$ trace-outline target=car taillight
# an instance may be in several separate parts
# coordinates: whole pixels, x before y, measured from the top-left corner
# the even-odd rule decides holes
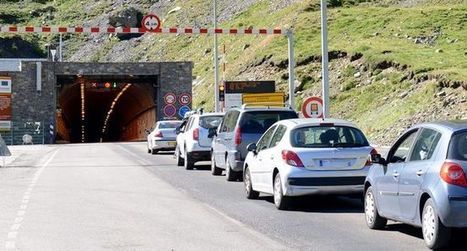
[[[193,140],[199,140],[199,128],[195,128],[197,129],[194,129],[193,134]]]
[[[242,140],[241,137],[241,131],[239,127],[235,130],[234,141],[235,145],[240,145]]]
[[[467,187],[467,178],[463,170],[462,166],[454,162],[444,162],[441,168],[440,173],[440,177],[446,182],[450,184],[455,185],[466,187]]]
[[[378,154],[377,150],[374,148],[373,147],[370,153],[370,155],[367,160],[365,164],[365,166],[369,166],[372,165],[372,160],[371,160],[374,155]]]
[[[296,167],[300,167],[303,168],[304,166],[301,160],[297,154],[295,152],[287,150],[283,150],[282,153],[282,159],[288,164]]]
[[[163,135],[161,131],[156,131],[154,135],[154,137],[163,137]]]

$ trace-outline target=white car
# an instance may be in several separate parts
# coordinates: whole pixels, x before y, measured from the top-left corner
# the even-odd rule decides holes
[[[215,131],[221,122],[224,114],[222,113],[195,113],[188,118],[182,125],[179,130],[177,138],[177,147],[175,151],[175,158],[176,156],[178,166],[183,166],[188,170],[194,169],[194,164],[198,161],[206,161],[211,159],[211,147],[212,137],[208,137],[210,133]]]
[[[363,194],[364,182],[371,164],[370,155],[377,153],[369,144],[363,133],[353,124],[343,120],[329,119],[290,119],[277,122],[266,131],[257,143],[253,143],[248,146],[248,152],[244,166],[244,182],[247,198],[256,199],[260,192],[274,195],[274,203],[278,209],[286,209],[291,197],[314,194]]]
[[[175,120],[171,120],[169,121],[158,121],[155,125],[153,129],[149,133],[147,136],[147,143],[148,153],[156,154],[158,151],[165,150],[174,150],[176,146],[176,134],[175,132],[176,128],[180,126],[181,121]]]

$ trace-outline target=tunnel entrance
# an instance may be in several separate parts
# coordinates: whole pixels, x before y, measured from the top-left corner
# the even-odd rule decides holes
[[[133,141],[145,140],[146,136],[145,130],[152,127],[156,120],[157,104],[156,106],[158,75],[126,75],[122,76],[114,75],[109,76],[89,75],[56,75],[57,85],[56,141],[66,143],[85,143],[100,142]]]

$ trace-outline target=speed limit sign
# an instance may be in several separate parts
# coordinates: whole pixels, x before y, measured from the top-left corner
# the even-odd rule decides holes
[[[146,30],[152,32],[150,31],[155,31],[159,29],[161,25],[161,22],[157,15],[151,14],[150,14],[145,16],[144,16],[142,20],[142,27],[146,28],[144,29]]]
[[[185,93],[179,96],[179,101],[181,105],[187,105],[191,103],[192,99],[191,95],[187,93]]]

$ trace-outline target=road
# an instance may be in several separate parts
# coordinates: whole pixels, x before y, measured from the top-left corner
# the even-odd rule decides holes
[[[207,162],[191,172],[176,166],[172,153],[147,154],[145,143],[83,144],[33,147],[23,146],[11,149],[20,155],[0,171],[0,250],[221,250],[425,250],[420,229],[393,222],[383,231],[371,231],[365,225],[361,200],[341,197],[307,197],[294,201],[291,210],[281,211],[275,209],[271,196],[262,196],[257,200],[248,200],[244,197],[243,182],[226,182],[224,177],[211,176]],[[456,233],[455,238],[460,238],[463,233]],[[458,246],[459,251],[467,246]]]

